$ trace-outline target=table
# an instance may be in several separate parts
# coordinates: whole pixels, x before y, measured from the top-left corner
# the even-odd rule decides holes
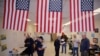
[[[27,48],[25,47],[21,47],[17,48],[14,48],[13,51],[12,56],[20,56],[20,54]]]

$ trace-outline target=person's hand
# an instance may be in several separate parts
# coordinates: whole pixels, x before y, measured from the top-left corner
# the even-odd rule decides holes
[[[43,45],[42,49],[43,47],[45,50],[46,46],[47,45]]]

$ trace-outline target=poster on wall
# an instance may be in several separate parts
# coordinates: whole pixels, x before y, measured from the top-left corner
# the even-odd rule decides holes
[[[91,37],[95,38],[93,37],[95,37],[95,33],[91,33]]]
[[[98,43],[98,38],[93,38],[93,42],[96,43]]]
[[[99,28],[95,28],[94,31],[95,33],[99,33]]]
[[[7,44],[3,44],[2,46],[1,44],[1,51],[5,51],[7,48]]]
[[[6,35],[5,34],[1,34],[0,36],[0,40],[6,40]]]

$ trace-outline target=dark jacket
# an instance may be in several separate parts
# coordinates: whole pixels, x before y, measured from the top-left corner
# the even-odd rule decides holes
[[[32,38],[29,38],[25,39],[25,47],[33,47],[34,41]]]
[[[31,37],[26,39],[25,40],[25,47],[27,47],[25,51],[25,53],[29,53],[27,54],[32,53],[34,52],[34,45],[33,47],[34,43],[34,41]]]
[[[89,51],[88,50],[90,46],[90,44],[89,39],[86,38],[81,40],[80,49],[81,52],[85,51]]]
[[[60,48],[60,40],[56,39],[54,43],[55,48],[58,49]]]
[[[67,44],[68,38],[66,35],[62,35],[61,38],[62,40],[63,38],[65,43],[66,42]]]

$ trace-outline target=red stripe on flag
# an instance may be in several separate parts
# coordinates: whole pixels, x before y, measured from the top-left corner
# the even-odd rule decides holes
[[[78,19],[77,17],[78,21],[78,33],[80,30],[80,22],[79,11],[79,1],[77,0],[77,11]]]
[[[25,26],[24,31],[26,31],[27,21],[27,20],[29,16],[29,12],[27,11],[26,10],[26,15]],[[25,16],[24,15],[24,17],[25,17]]]
[[[71,4],[72,0],[70,0],[70,30],[72,33],[72,10],[71,12],[72,8],[72,2]]]
[[[88,11],[89,15],[88,19],[89,17],[89,31],[92,31],[91,27],[90,18],[90,11],[89,12]]]
[[[89,18],[86,18],[86,11],[85,14],[85,19],[84,17],[85,21],[85,25],[84,23],[85,29],[83,30],[87,31],[87,19]]]
[[[94,18],[94,14],[92,10],[92,18],[93,24],[92,22],[93,26],[93,32],[95,28]]]
[[[7,24],[6,29],[8,29],[8,25],[9,23],[8,24],[9,20],[10,13],[9,15],[10,11],[10,0],[8,2],[8,11],[7,18],[7,22],[6,26]]]
[[[22,31],[23,26],[24,16],[25,10],[22,15],[21,27],[20,30]]]
[[[46,12],[47,8],[46,9],[47,5],[47,0],[45,2],[45,8],[44,12],[45,10],[44,17],[44,32],[46,32],[46,26],[47,28],[46,23],[46,16],[47,16]]]
[[[15,19],[14,18],[13,30],[15,29],[15,25],[16,21],[17,10],[16,9],[14,17]]]
[[[6,8],[6,0],[4,0],[4,11],[3,22],[3,29],[5,25],[5,20]]]
[[[58,13],[57,11],[56,20],[56,28],[55,32],[57,32],[58,22]]]
[[[37,29],[36,27],[36,32],[38,32],[38,24],[39,26],[38,20],[38,16],[39,10],[38,12],[39,8],[39,0],[37,0],[37,9],[36,14],[37,12],[36,18],[36,22],[37,26],[36,24]]]
[[[17,29],[17,31],[19,27],[19,23],[21,18],[20,19],[21,15],[21,10],[19,10],[19,14],[18,18]]]
[[[90,11],[88,11],[89,15],[88,19],[89,17],[89,31],[92,31],[91,24],[91,20],[90,22],[91,17],[90,19],[91,15],[90,17]]]
[[[59,30],[61,34],[62,28],[62,12],[60,12],[60,27],[59,25],[60,29],[61,30]],[[57,28],[56,27],[56,29],[57,29]]]
[[[52,20],[51,30],[53,33],[54,25],[53,27],[54,23],[54,12],[52,12],[52,18],[51,22]]]
[[[50,32],[50,13],[49,11],[48,18],[48,32]]]
[[[76,31],[76,11],[75,13],[76,9],[76,5],[75,0],[73,0],[74,4],[74,31]]]
[[[83,13],[81,13],[82,20],[81,18],[82,24],[82,33],[84,31],[84,27],[83,20]]]
[[[41,4],[41,11],[40,15],[41,13],[40,18],[40,31],[41,33],[43,28],[41,27],[43,26],[42,21],[43,17],[42,19],[43,15],[42,17],[43,7],[43,0],[40,1],[42,1]]]
[[[13,13],[14,7],[13,9],[14,0],[12,0],[12,7],[11,5],[12,9],[11,7],[12,11],[11,15],[13,15]],[[12,20],[13,16],[11,16],[10,28],[11,30],[12,26]]]

